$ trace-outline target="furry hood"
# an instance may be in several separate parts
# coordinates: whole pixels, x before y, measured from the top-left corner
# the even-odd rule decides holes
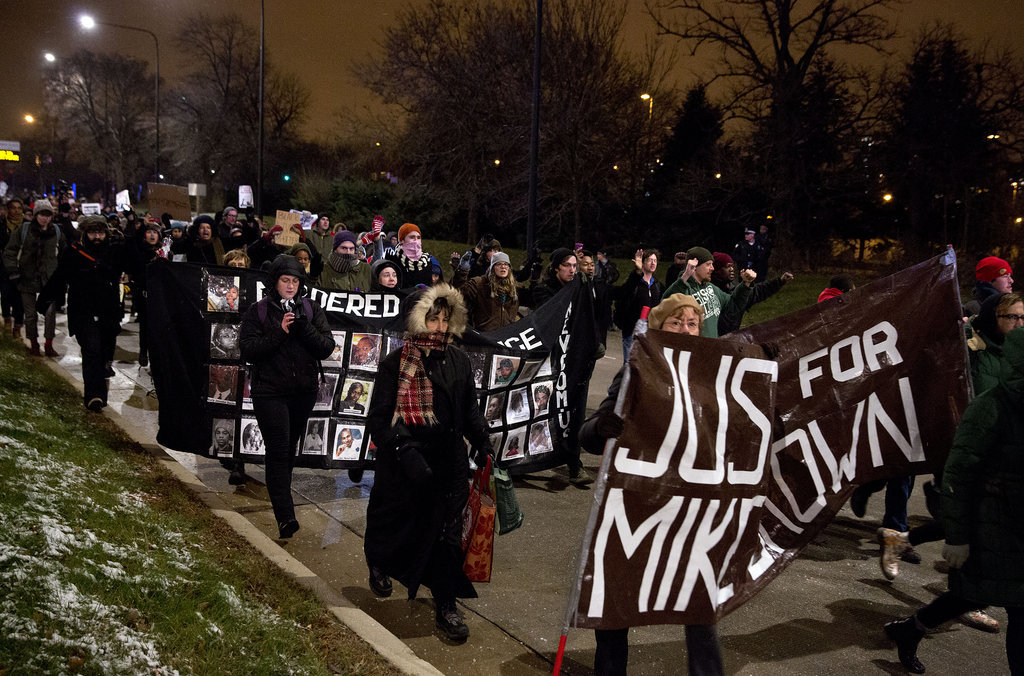
[[[453,287],[445,283],[441,283],[437,285],[415,293],[408,297],[409,309],[406,318],[406,328],[409,333],[414,335],[427,333],[425,322],[426,316],[438,298],[445,298],[453,309],[449,322],[449,333],[455,337],[461,337],[467,327],[467,310],[461,293]]]

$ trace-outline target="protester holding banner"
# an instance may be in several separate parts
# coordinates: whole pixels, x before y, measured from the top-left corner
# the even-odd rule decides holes
[[[305,272],[293,256],[281,255],[270,264],[267,297],[251,306],[242,319],[240,340],[241,358],[251,365],[251,390],[254,412],[266,446],[266,482],[281,538],[289,538],[299,529],[290,489],[297,444],[305,432],[307,421],[316,400],[321,369],[320,362],[333,352],[335,344],[325,313],[319,304],[303,299]]]
[[[403,283],[405,288],[413,287],[419,285],[432,286],[431,259],[430,254],[422,250],[422,235],[418,226],[411,223],[404,223],[398,231],[399,244],[395,252],[384,257],[398,264],[402,271]]]
[[[456,597],[477,597],[472,584],[462,570],[462,514],[468,498],[468,460],[463,436],[474,446],[478,465],[492,452],[487,427],[478,407],[472,367],[466,352],[450,343],[465,330],[467,313],[461,294],[448,284],[440,284],[410,296],[404,347],[389,354],[380,364],[368,415],[368,429],[377,446],[376,474],[368,505],[364,549],[370,573],[370,587],[379,596],[389,596],[393,590],[388,575],[403,583],[412,599],[423,584],[433,592],[437,627],[452,641],[464,641],[470,632],[456,610]]]
[[[650,313],[648,319],[649,329],[697,336],[701,335],[705,309],[691,295],[673,294],[660,302]],[[590,453],[603,454],[606,440],[620,436],[625,422],[614,412],[627,362],[614,376],[606,397],[595,412],[583,425],[580,431],[581,446]],[[685,630],[690,675],[717,676],[724,673],[717,632],[715,625],[688,625]],[[627,673],[629,627],[618,629],[595,630],[596,645],[594,671],[602,676],[623,676]]]
[[[896,644],[900,661],[911,673],[925,673],[925,668],[916,655],[918,644],[925,633],[968,611],[990,605],[1002,606],[1007,610],[1006,651],[1010,674],[1024,674],[1024,503],[1020,497],[1024,489],[1024,376],[1024,331],[1016,328],[1007,335],[1003,348],[1007,372],[996,387],[977,396],[965,410],[945,466],[942,488],[942,514],[946,535],[943,556],[950,564],[949,590],[910,617],[885,624],[885,632]]]
[[[556,249],[551,253],[549,265],[541,280],[536,281],[530,288],[531,309],[535,310],[549,300],[557,293],[574,279],[578,266],[578,259],[573,251],[565,247]]]
[[[715,338],[719,336],[718,323],[720,316],[726,316],[730,322],[738,326],[749,301],[752,286],[757,274],[748,268],[740,271],[741,283],[730,293],[724,292],[711,282],[711,277],[714,270],[713,254],[704,247],[696,246],[686,251],[687,267],[680,277],[667,288],[662,297],[666,298],[676,293],[691,295],[701,304],[705,311],[702,336]]]
[[[68,296],[68,333],[75,337],[81,348],[85,407],[91,411],[98,412],[107,404],[107,390],[108,364],[113,359],[116,337],[120,330],[121,313],[119,284],[123,266],[123,259],[119,245],[115,248],[108,240],[108,227],[103,216],[87,216],[79,222],[80,241],[73,244],[64,251],[57,267],[39,296],[39,307],[63,305],[66,292]]]

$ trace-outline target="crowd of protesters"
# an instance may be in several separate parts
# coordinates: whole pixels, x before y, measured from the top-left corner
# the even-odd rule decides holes
[[[148,365],[146,266],[180,261],[267,270],[271,313],[251,306],[241,325],[241,355],[261,373],[253,382],[254,407],[267,448],[267,483],[282,539],[298,531],[290,489],[291,467],[316,395],[317,364],[335,348],[322,309],[303,312],[301,302],[310,285],[330,290],[408,295],[406,344],[383,361],[369,409],[369,423],[379,448],[367,522],[366,551],[372,591],[390,596],[392,576],[414,593],[423,584],[434,593],[437,625],[450,640],[464,641],[469,633],[455,606],[455,598],[474,593],[458,565],[458,537],[468,464],[461,437],[470,437],[480,463],[491,452],[485,419],[477,405],[469,362],[454,342],[470,327],[486,333],[510,325],[580,279],[594,308],[594,329],[599,348],[589,362],[588,379],[614,325],[622,332],[622,362],[628,361],[633,335],[638,328],[719,338],[740,328],[745,311],[781,290],[794,277],[789,271],[767,278],[772,245],[767,228],[747,229],[730,254],[698,245],[676,253],[665,277],[659,278],[660,251],[637,249],[624,280],[604,251],[591,252],[582,245],[554,248],[545,267],[534,251],[517,270],[495,237],[485,234],[470,251],[450,253],[447,269],[423,247],[423,232],[412,222],[388,232],[379,216],[361,233],[320,215],[309,226],[266,227],[256,218],[241,219],[234,206],[185,222],[126,209],[76,219],[67,199],[31,201],[8,199],[0,227],[4,274],[0,274],[0,298],[6,336],[27,341],[30,355],[55,357],[55,316],[66,304],[69,332],[82,347],[85,407],[98,412],[105,406],[116,337],[126,312],[119,288],[127,283],[140,324],[139,365]],[[955,617],[984,631],[999,631],[998,622],[984,611],[989,604],[1007,607],[1007,655],[1012,673],[1024,673],[1024,520],[1002,518],[1017,513],[1024,465],[1018,430],[1024,390],[1024,297],[1014,292],[1009,262],[991,255],[977,262],[975,291],[963,308],[974,395],[944,470],[923,486],[933,520],[912,530],[907,523],[907,507],[915,477],[896,478],[858,487],[850,503],[855,516],[864,517],[869,495],[886,487],[885,515],[878,531],[881,573],[890,580],[899,575],[899,562],[920,563],[915,544],[945,539],[950,570],[950,590],[912,616],[885,625],[907,671],[924,672],[916,650],[924,633]],[[569,476],[572,481],[588,480],[578,455],[581,446],[597,454],[623,427],[613,410],[621,376],[616,376],[605,402],[583,426],[579,439],[570,439]],[[692,627],[687,633],[691,673],[720,674],[722,667],[715,627]],[[628,629],[598,633],[597,672],[625,674]],[[828,303],[857,287],[849,276],[837,275],[820,294],[818,302]],[[243,464],[225,460],[233,485],[245,482]],[[580,400],[571,402],[572,415],[582,422],[587,401],[585,386]],[[359,483],[363,470],[352,470],[349,478]],[[284,376],[298,368],[302,378]]]

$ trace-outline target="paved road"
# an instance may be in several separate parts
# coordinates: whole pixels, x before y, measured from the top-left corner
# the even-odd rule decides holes
[[[432,603],[423,597],[409,602],[399,585],[390,599],[377,599],[368,589],[362,549],[366,506],[374,474],[368,471],[361,484],[352,484],[345,471],[297,470],[294,485],[301,531],[283,547],[356,605],[368,613],[441,671],[452,674],[549,674],[564,620],[567,594],[592,497],[590,488],[570,485],[563,467],[525,477],[515,488],[526,518],[523,528],[497,538],[492,583],[477,585],[480,597],[462,604],[472,636],[462,647],[446,644],[434,633]],[[904,673],[880,625],[928,602],[944,589],[945,577],[936,570],[942,545],[933,542],[919,548],[925,563],[915,566],[903,564],[897,581],[886,582],[879,571],[874,533],[881,519],[882,494],[873,499],[865,519],[857,519],[846,508],[786,571],[762,593],[719,623],[724,659],[729,674],[849,674]],[[923,641],[919,655],[932,674],[1007,673],[1002,635],[986,634],[953,622]],[[129,323],[120,337],[110,400],[111,406],[134,421],[155,438],[157,402],[148,373],[136,365],[137,325]],[[242,487],[228,486],[226,472],[211,459],[170,452],[179,461],[266,534],[277,535],[260,467],[250,467],[251,479]],[[685,645],[680,627],[646,627],[631,631],[630,674],[676,674],[685,672]],[[592,631],[574,630],[569,633],[563,674],[591,674],[594,644]],[[609,335],[608,355],[597,364],[589,399],[590,408],[596,407],[622,359],[617,333]],[[60,334],[57,341],[61,367],[80,378],[80,358],[75,341]],[[927,515],[920,489],[911,498],[912,525]],[[600,458],[586,455],[584,461],[593,473]],[[992,613],[1005,625],[1005,612],[995,608]]]

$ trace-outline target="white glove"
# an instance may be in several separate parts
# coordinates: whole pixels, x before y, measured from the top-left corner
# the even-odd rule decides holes
[[[947,561],[952,568],[961,568],[968,558],[970,548],[969,544],[957,545],[953,545],[946,543],[943,548],[942,553],[943,558]]]

